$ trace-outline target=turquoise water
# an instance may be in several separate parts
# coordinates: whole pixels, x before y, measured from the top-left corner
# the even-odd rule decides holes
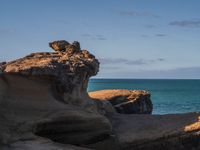
[[[128,89],[132,90],[136,89],[147,90],[151,93],[151,97],[153,104],[154,108],[153,110],[153,114],[164,114],[192,112],[195,112],[200,111],[200,80],[180,79],[91,79],[89,82],[88,91],[93,91],[105,89]]]

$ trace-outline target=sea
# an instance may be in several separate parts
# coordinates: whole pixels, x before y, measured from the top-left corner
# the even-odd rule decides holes
[[[195,112],[199,112],[200,110],[200,79],[90,79],[88,87],[88,92],[106,89],[119,89],[140,90],[146,90],[150,92],[151,94],[151,98],[153,105],[153,114],[171,114],[180,113]]]

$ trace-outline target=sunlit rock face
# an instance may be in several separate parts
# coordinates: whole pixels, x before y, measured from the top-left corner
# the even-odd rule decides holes
[[[73,53],[64,52],[44,53],[35,53],[11,62],[2,65],[0,77],[0,149],[16,150],[49,149],[47,150],[62,149],[82,149],[79,147],[73,147],[68,145],[64,146],[62,144],[85,145],[92,144],[109,138],[111,133],[112,128],[110,123],[107,118],[98,113],[98,109],[96,103],[90,99],[86,91],[88,81],[89,77],[97,74],[99,67],[99,63],[97,59],[86,50],[80,50]]]
[[[91,54],[86,50],[82,50],[76,51],[72,53],[66,50],[66,52],[46,53],[34,53],[27,56],[23,58],[10,62],[9,62],[2,67],[4,74],[16,74],[25,76],[29,78],[50,81],[52,84],[52,90],[54,87],[54,94],[57,99],[65,103],[70,103],[83,106],[93,102],[88,100],[87,91],[86,93],[87,85],[90,76],[96,75],[99,69],[99,63],[97,59]],[[72,43],[68,46],[73,45]]]
[[[89,92],[89,96],[94,99],[98,100],[105,103],[106,102],[110,102],[115,109],[118,113],[127,114],[151,114],[153,109],[153,105],[150,98],[150,93],[146,91],[142,90],[133,90],[115,89],[116,90],[110,89],[112,90],[102,90],[91,92]]]

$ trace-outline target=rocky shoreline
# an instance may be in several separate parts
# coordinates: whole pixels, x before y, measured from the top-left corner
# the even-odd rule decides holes
[[[22,58],[9,62],[0,63],[0,150],[86,150],[90,149],[105,150],[180,150],[200,150],[200,113],[175,114],[163,115],[151,115],[153,109],[153,105],[150,98],[150,94],[146,91],[112,90],[105,90],[87,93],[87,86],[89,78],[97,74],[99,70],[99,61],[89,51],[81,49],[80,43],[76,41],[72,43],[63,40],[49,43],[49,46],[55,50],[55,52],[34,53]]]

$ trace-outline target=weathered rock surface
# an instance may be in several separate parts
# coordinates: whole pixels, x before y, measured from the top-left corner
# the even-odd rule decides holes
[[[200,113],[189,113],[187,114],[182,114],[160,115],[145,115],[129,114],[131,115],[118,114],[110,115],[109,117],[112,122],[114,132],[117,136],[120,144],[120,149],[125,150],[183,150],[200,150]]]
[[[145,91],[111,90],[99,91],[89,94],[94,99],[91,99],[86,91],[89,77],[97,74],[99,67],[99,62],[95,57],[86,50],[80,50],[80,45],[77,41],[71,44],[65,41],[54,41],[50,47],[59,52],[49,53],[35,53],[14,61],[6,63],[0,65],[1,74],[0,75],[0,150],[85,150],[88,148],[99,150],[181,150],[200,150],[200,113],[177,114],[171,115],[160,115],[140,114],[143,113],[151,113],[152,107],[149,93]],[[124,114],[114,113],[115,110],[121,113],[141,113],[139,114]],[[106,117],[102,115],[105,111]]]
[[[66,48],[69,44],[70,46],[70,43],[64,40],[59,40],[61,41],[54,41],[49,43],[49,46],[56,51],[66,51]]]
[[[5,66],[6,62],[0,62],[0,72],[1,74],[4,67],[4,64]]]
[[[63,148],[63,144],[68,144],[79,145],[89,147],[88,145],[94,145],[97,143],[107,141],[110,137],[112,130],[111,124],[107,118],[98,113],[98,108],[95,102],[91,100],[86,91],[88,80],[90,76],[94,75],[98,72],[99,64],[98,60],[86,50],[73,53],[62,52],[56,53],[35,53],[14,61],[9,62],[2,67],[2,72],[0,76],[0,148],[8,150],[30,150],[34,149],[41,150],[46,149],[50,150],[73,149],[66,145],[66,148]],[[74,45],[79,46],[76,41]]]
[[[53,92],[56,98],[64,103],[73,104],[79,105],[85,107],[90,107],[90,106],[94,107],[93,103],[88,96],[86,90],[89,77],[97,74],[99,67],[99,63],[97,59],[92,55],[90,55],[88,51],[85,50],[78,53],[69,56],[68,53],[34,53],[25,57],[8,63],[4,65],[3,72],[7,74],[17,74],[25,76],[31,78],[42,80],[49,80],[52,84],[52,88],[54,88]]]
[[[117,89],[119,90],[101,90],[99,91],[89,92],[89,96],[94,99],[96,99],[102,101],[108,101],[111,103],[118,113],[129,114],[151,114],[153,109],[153,107],[152,103],[150,99],[150,93],[146,91],[142,90],[121,90]]]
[[[41,137],[47,138],[59,143],[79,145],[86,145],[98,142],[103,140],[109,138],[112,128],[108,120],[103,116],[95,112],[89,112],[82,108],[71,104],[66,104],[59,101],[55,98],[52,92],[52,87],[50,83],[45,81],[39,81],[34,79],[30,79],[17,75],[9,75],[7,74],[0,77],[0,134],[0,140],[2,144],[9,146],[13,143],[26,141],[30,141],[34,138]]]
[[[81,51],[80,44],[78,41],[75,41],[71,44],[68,42],[64,40],[59,40],[61,41],[54,41],[49,43],[49,46],[56,51],[65,52],[69,53],[67,54],[72,54],[76,52],[80,52]]]

